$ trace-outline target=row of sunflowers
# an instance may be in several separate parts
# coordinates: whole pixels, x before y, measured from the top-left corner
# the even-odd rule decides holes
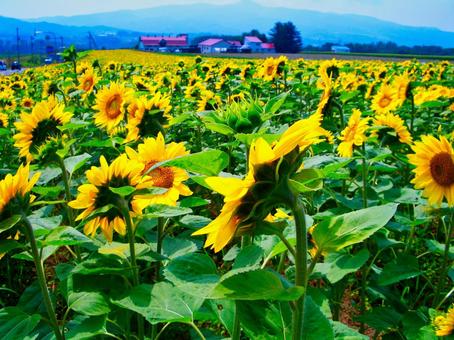
[[[454,166],[453,139],[454,69],[449,62],[319,61],[286,58],[250,59],[209,58],[153,54],[134,51],[92,51],[81,56],[73,48],[64,53],[68,63],[25,70],[21,73],[0,77],[0,332],[5,339],[81,339],[104,338],[129,339],[369,339],[434,339],[454,334],[453,282]]]

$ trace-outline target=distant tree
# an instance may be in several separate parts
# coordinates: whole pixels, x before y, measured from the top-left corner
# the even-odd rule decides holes
[[[302,42],[300,34],[293,23],[289,22],[285,23],[277,22],[271,31],[271,40],[275,46],[276,52],[281,53],[297,53],[301,51],[302,47]]]
[[[241,41],[244,41],[244,38],[247,36],[253,36],[257,37],[263,42],[268,42],[268,39],[266,34],[265,33],[261,33],[260,31],[256,29],[253,29],[249,32],[245,32],[242,34],[242,38]]]

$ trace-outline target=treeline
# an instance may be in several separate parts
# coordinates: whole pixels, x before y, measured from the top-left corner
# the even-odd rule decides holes
[[[415,46],[411,47],[398,45],[393,42],[378,42],[376,43],[348,43],[344,45],[350,48],[350,51],[356,53],[375,53],[398,54],[432,55],[454,55],[454,48],[443,48],[439,46]],[[320,46],[307,45],[303,47],[303,51],[311,51],[330,52],[332,47],[339,44],[331,43],[326,43]]]

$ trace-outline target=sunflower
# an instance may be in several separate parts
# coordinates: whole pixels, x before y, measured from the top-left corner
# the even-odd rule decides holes
[[[197,112],[200,112],[210,110],[216,110],[222,103],[222,102],[218,95],[217,97],[214,92],[207,90],[202,92],[201,97],[197,104],[198,105]]]
[[[128,159],[127,154],[123,154],[118,157],[109,165],[103,155],[100,158],[100,167],[93,167],[85,173],[89,183],[81,185],[78,189],[79,192],[75,200],[69,202],[69,206],[75,209],[85,209],[75,220],[83,220],[89,218],[84,227],[84,234],[94,236],[99,226],[107,240],[111,242],[113,238],[113,231],[125,236],[126,230],[125,220],[117,207],[117,202],[121,197],[114,193],[109,188],[118,188],[126,186],[130,186],[139,189],[150,188],[152,185],[148,176],[142,176],[144,165],[137,161]],[[131,216],[140,215],[147,203],[141,195],[136,195],[131,198],[129,208]],[[90,219],[92,213],[103,207],[111,207],[106,211],[100,212]]]
[[[409,92],[410,80],[409,76],[406,74],[395,77],[393,82],[393,86],[396,90],[396,98],[399,103],[399,106],[402,105],[408,96]]]
[[[79,84],[78,89],[84,91],[85,95],[87,95],[92,92],[94,87],[98,80],[98,78],[92,67],[86,69],[84,73],[80,76],[78,78]]]
[[[101,89],[97,94],[96,99],[96,105],[92,107],[98,112],[94,115],[96,125],[106,129],[108,133],[115,128],[123,120],[125,111],[125,104],[127,104],[132,96],[132,90],[126,88],[123,84],[115,83],[111,83],[110,87]]]
[[[387,84],[383,84],[380,88],[378,92],[373,98],[371,107],[373,111],[379,114],[385,114],[396,109],[398,107],[399,103],[395,89]]]
[[[394,130],[400,142],[410,145],[412,142],[412,138],[410,133],[405,125],[403,120],[396,114],[389,113],[385,114],[379,115],[374,118],[374,126],[381,126],[389,128]]]
[[[51,140],[63,136],[59,128],[70,121],[72,114],[64,111],[64,105],[60,104],[54,105],[53,101],[45,101],[39,103],[35,106],[30,114],[24,113],[21,114],[19,122],[14,123],[18,131],[18,133],[13,137],[15,141],[15,146],[20,149],[19,154],[22,157],[26,157],[27,161],[32,161],[37,156],[39,156],[39,150],[47,143]]]
[[[175,206],[180,195],[187,196],[192,195],[191,191],[183,182],[190,178],[188,173],[180,168],[171,166],[159,166],[150,171],[150,168],[156,164],[164,161],[189,154],[183,143],[171,143],[166,145],[163,136],[160,132],[156,138],[146,138],[143,143],[138,146],[138,152],[129,147],[126,148],[126,152],[131,160],[143,164],[143,173],[148,175],[154,187],[158,187],[168,189],[165,193],[151,196],[147,196],[147,204],[162,204]]]
[[[172,118],[169,113],[172,108],[170,104],[170,97],[157,92],[151,99],[139,98],[134,101],[132,105],[128,106],[128,122],[126,127],[128,131],[126,139],[126,142],[133,141],[145,136],[155,135],[159,132],[163,131],[163,128],[167,127],[170,119]]]
[[[24,166],[22,164],[15,175],[8,174],[4,179],[0,181],[0,221],[7,219],[27,209],[30,202],[34,201],[34,196],[29,193],[39,179],[40,173],[35,173],[30,180],[29,164]]]
[[[276,77],[277,71],[277,66],[274,59],[272,58],[267,58],[263,63],[259,71],[259,76],[266,81],[271,81]]]
[[[444,337],[453,334],[454,328],[454,305],[452,305],[445,314],[436,316],[433,320],[432,323],[435,328],[437,337]]]
[[[368,124],[369,118],[361,119],[361,111],[354,109],[352,115],[349,120],[347,127],[341,132],[341,137],[339,138],[342,142],[338,145],[338,152],[341,157],[351,157],[353,153],[353,145],[360,146],[365,142],[367,138],[365,132],[368,128]]]
[[[266,219],[269,213],[266,201],[272,195],[273,185],[269,186],[275,181],[275,171],[280,159],[295,150],[299,145],[299,152],[303,151],[311,145],[320,142],[327,132],[320,127],[320,116],[314,115],[309,118],[296,122],[285,132],[274,146],[269,145],[263,138],[259,138],[252,143],[249,152],[249,171],[244,179],[232,177],[209,177],[204,180],[213,190],[224,196],[224,204],[219,216],[206,226],[195,232],[191,235],[201,235],[208,234],[204,247],[211,247],[216,253],[226,246],[236,234],[238,229],[251,227],[255,221]]]
[[[321,63],[319,69],[319,74],[322,79],[330,78],[331,79],[335,80],[339,77],[340,73],[340,64],[337,60],[333,59],[332,60],[328,60]]]
[[[5,114],[0,112],[0,128],[7,128],[8,126],[8,116]]]
[[[436,138],[432,136],[426,135],[421,137],[421,141],[415,143],[411,149],[416,153],[408,155],[409,162],[417,167],[413,171],[416,177],[411,181],[415,186],[416,189],[423,189],[423,195],[428,198],[429,203],[433,205],[441,205],[443,198],[446,198],[449,206],[454,206],[454,152],[452,146],[445,137]]]
[[[23,98],[21,102],[21,106],[26,109],[31,109],[34,103],[33,99],[29,98],[30,97],[27,97]]]

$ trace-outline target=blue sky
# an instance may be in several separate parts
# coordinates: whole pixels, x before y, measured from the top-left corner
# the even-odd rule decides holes
[[[454,32],[454,0],[288,0],[284,1],[274,0],[257,0],[255,1],[268,6],[281,6],[317,10],[329,12],[363,14],[403,24],[415,26],[430,26]],[[19,18],[33,18],[45,16],[85,14],[123,9],[136,9],[168,4],[203,2],[217,4],[239,2],[237,0],[115,0],[7,0],[1,0],[0,15]]]

